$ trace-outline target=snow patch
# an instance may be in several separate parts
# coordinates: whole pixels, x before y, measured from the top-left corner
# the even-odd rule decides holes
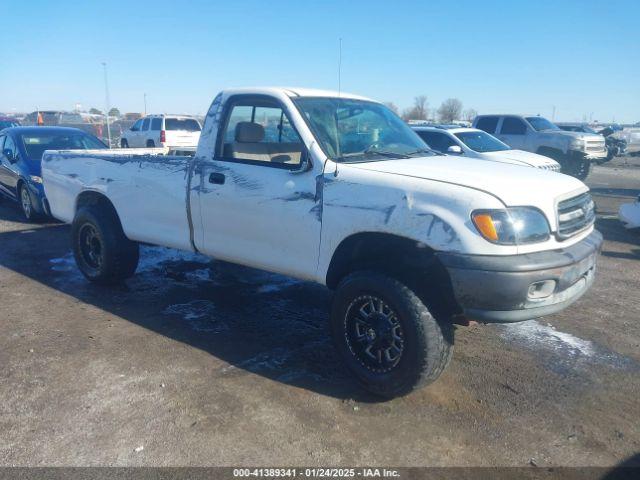
[[[51,270],[61,272],[68,272],[76,270],[76,266],[74,257],[72,252],[68,252],[65,256],[57,258],[50,259],[49,261],[52,265]]]
[[[209,258],[203,255],[192,252],[178,250],[165,247],[155,246],[141,246],[140,257],[137,273],[141,273],[158,269],[164,264],[178,262],[193,262],[207,264],[211,261]]]
[[[181,317],[189,324],[192,329],[201,332],[220,333],[228,330],[228,326],[223,322],[215,318],[216,307],[212,302],[205,300],[194,300],[187,303],[171,305],[164,310],[162,314],[169,315],[176,315]]]
[[[526,345],[531,348],[546,348],[573,356],[580,355],[588,357],[593,356],[595,352],[594,344],[590,341],[579,338],[567,333],[561,332],[557,330],[549,324],[544,325],[534,320],[504,326],[502,332],[502,336],[508,339],[517,341]]]

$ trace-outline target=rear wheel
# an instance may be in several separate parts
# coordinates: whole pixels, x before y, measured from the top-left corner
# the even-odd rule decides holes
[[[139,259],[139,249],[138,244],[127,239],[123,232],[118,218],[112,208],[105,206],[94,205],[81,208],[74,219],[72,226],[72,242],[75,260],[80,270],[87,279],[93,282],[103,284],[112,284],[120,282],[133,275],[137,267]]]
[[[155,144],[153,140],[149,140],[146,142],[146,146],[149,148],[154,148],[155,146]]]
[[[349,275],[341,282],[336,291],[331,312],[331,329],[335,345],[349,369],[364,388],[375,395],[389,398],[404,395],[436,380],[448,365],[453,351],[453,326],[450,322],[437,320],[413,291],[396,279],[373,271],[359,271]]]
[[[129,148],[128,141],[125,139],[121,139],[121,148]]]

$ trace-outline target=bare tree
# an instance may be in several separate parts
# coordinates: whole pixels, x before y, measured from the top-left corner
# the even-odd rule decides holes
[[[463,116],[465,120],[469,122],[473,122],[473,121],[477,115],[477,111],[472,108],[468,108],[470,109],[465,110]]]
[[[427,97],[423,95],[414,97],[414,106],[408,109],[404,109],[402,117],[405,120],[426,120],[428,116],[428,106]]]
[[[399,114],[399,110],[397,106],[393,102],[389,101],[388,102],[384,102],[382,103],[386,106],[397,115]]]
[[[463,106],[461,100],[454,98],[449,98],[444,101],[438,109],[438,113],[439,121],[445,123],[449,123],[460,118],[462,111]]]

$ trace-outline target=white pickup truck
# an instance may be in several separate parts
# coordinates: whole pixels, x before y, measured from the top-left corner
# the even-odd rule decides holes
[[[122,281],[137,270],[139,242],[199,252],[216,258],[320,283],[335,291],[329,322],[336,346],[351,372],[370,392],[387,397],[399,396],[436,379],[445,368],[452,354],[454,323],[521,321],[558,312],[577,300],[592,284],[602,237],[594,228],[594,206],[586,186],[579,180],[554,172],[513,165],[450,157],[434,153],[406,124],[382,104],[356,95],[303,89],[255,88],[220,92],[209,109],[195,157],[137,155],[127,151],[46,151],[43,160],[43,180],[52,215],[72,225],[72,246],[79,269],[90,281],[104,283]]]

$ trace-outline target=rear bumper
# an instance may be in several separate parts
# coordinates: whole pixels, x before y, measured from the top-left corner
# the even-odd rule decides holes
[[[455,297],[467,318],[483,322],[518,322],[556,313],[564,309],[580,298],[591,286],[595,277],[596,262],[602,243],[602,235],[594,230],[590,235],[578,243],[564,249],[511,256],[490,256],[451,254],[439,253],[438,257],[447,269],[449,273]],[[532,291],[533,285],[547,281],[556,283],[551,294],[538,299]]]

